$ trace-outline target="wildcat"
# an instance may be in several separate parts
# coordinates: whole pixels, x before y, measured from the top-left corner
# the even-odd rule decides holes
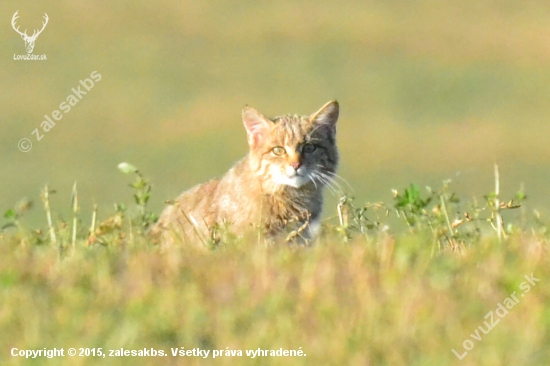
[[[217,240],[216,228],[227,223],[230,231],[239,235],[258,227],[269,239],[281,238],[308,244],[319,233],[324,187],[332,188],[338,161],[338,152],[336,144],[336,125],[339,114],[339,104],[331,100],[311,116],[285,115],[269,119],[248,105],[242,110],[242,120],[248,136],[249,154],[239,161],[220,180],[213,180],[190,189],[177,198],[174,204],[165,209],[151,232],[164,244],[182,241],[204,245],[210,240]]]

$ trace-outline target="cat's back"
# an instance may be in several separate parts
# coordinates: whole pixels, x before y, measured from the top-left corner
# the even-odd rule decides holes
[[[219,184],[219,180],[212,180],[196,186],[184,192],[170,205],[163,211],[157,224],[153,228],[151,233],[155,236],[164,236],[159,239],[164,242],[172,242],[174,238],[168,238],[173,230],[179,228],[186,237],[193,237],[197,230],[201,231],[215,220],[215,212],[213,212],[213,206],[212,201],[216,194]]]
[[[211,201],[217,191],[219,184],[219,180],[212,180],[198,185],[197,185],[181,194],[175,201],[175,205],[185,208],[186,211],[193,212],[199,211],[202,212],[206,212],[208,207],[211,206]]]

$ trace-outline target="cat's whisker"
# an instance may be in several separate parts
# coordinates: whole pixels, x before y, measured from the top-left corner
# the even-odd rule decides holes
[[[322,186],[327,186],[330,191],[331,189],[331,194],[332,192],[332,187],[329,187],[326,182],[326,181],[323,180],[323,178],[319,176],[316,172],[311,172],[310,174],[311,180],[315,182],[316,179]]]
[[[331,192],[334,196],[341,196],[341,190],[337,187],[335,187],[332,183],[327,181],[325,185],[327,187],[328,187]]]
[[[331,182],[326,182],[325,185],[329,190],[333,196],[339,197],[340,195],[340,194],[337,188],[333,187],[333,185],[329,183]]]
[[[333,190],[333,194],[338,196],[342,196],[344,193],[343,189],[342,188],[339,184],[339,183],[335,181],[328,176],[322,176],[325,181],[327,182],[326,184],[331,186]]]
[[[332,172],[328,172],[328,174],[332,176],[334,178],[338,179],[343,183],[351,190],[353,190],[353,188],[348,182],[348,181],[336,173]]]
[[[315,178],[312,174],[308,174],[309,179],[311,180],[314,185],[317,190],[318,188],[318,186],[315,180]]]
[[[335,177],[326,173],[328,172],[318,171],[317,172],[318,174],[326,179],[332,183],[339,189],[343,191],[342,187],[341,186],[334,178]]]
[[[350,191],[354,191],[353,187],[342,177],[336,173],[331,171],[327,171],[323,170],[326,169],[320,164],[316,164],[319,169],[318,172],[330,178],[332,182],[333,180],[336,184],[336,179],[340,180],[346,187],[350,189]],[[338,182],[338,186],[342,189],[341,185]]]
[[[337,182],[335,185],[335,182],[331,181],[330,177],[323,176],[320,172],[315,172],[315,176],[323,185],[327,187],[327,188],[331,193],[332,194],[336,196],[340,195],[341,188],[337,185]]]
[[[351,193],[355,191],[351,185],[345,179],[339,175],[337,173],[328,171],[324,171],[323,174],[326,174],[333,178],[339,179],[346,187],[350,189]],[[316,164],[319,168],[323,168],[320,164]]]

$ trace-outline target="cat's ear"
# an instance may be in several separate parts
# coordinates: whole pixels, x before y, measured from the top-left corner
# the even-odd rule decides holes
[[[332,131],[335,131],[335,127],[338,119],[339,113],[339,106],[338,102],[334,100],[327,103],[316,112],[311,115],[310,118],[311,123],[318,126],[325,126],[330,127]]]
[[[268,134],[272,123],[269,119],[265,117],[255,109],[249,106],[245,106],[242,112],[243,123],[246,129],[248,137],[248,142],[251,147],[257,146]]]

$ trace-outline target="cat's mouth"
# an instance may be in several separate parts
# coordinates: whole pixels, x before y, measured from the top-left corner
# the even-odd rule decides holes
[[[308,182],[311,179],[307,176],[296,175],[292,177],[285,176],[281,176],[279,179],[275,179],[276,182],[280,184],[291,186],[295,188],[299,188]]]
[[[295,188],[299,188],[311,180],[310,176],[304,166],[296,170],[290,167],[288,167],[285,172],[282,172],[277,169],[272,169],[272,178],[274,182],[278,184],[291,186]]]

